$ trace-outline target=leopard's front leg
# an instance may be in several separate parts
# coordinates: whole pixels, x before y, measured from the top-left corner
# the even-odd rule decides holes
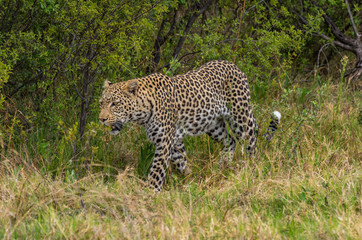
[[[171,126],[164,126],[155,126],[147,132],[150,140],[155,143],[156,148],[154,157],[150,171],[148,177],[148,182],[149,186],[157,192],[161,190],[166,176],[166,172],[171,158],[171,148],[172,150],[175,134],[175,128]]]
[[[162,143],[158,143],[160,144],[156,144],[156,149],[154,157],[150,171],[148,175],[148,183],[150,187],[156,191],[160,191],[164,182],[164,180],[166,176],[166,170],[167,170],[171,155],[170,156],[170,151],[168,146]]]

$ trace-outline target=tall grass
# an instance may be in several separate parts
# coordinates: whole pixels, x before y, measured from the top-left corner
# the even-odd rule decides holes
[[[117,137],[108,136],[105,129],[97,124],[91,124],[84,139],[78,141],[74,135],[73,126],[66,127],[60,123],[55,137],[49,138],[41,129],[20,138],[19,144],[1,149],[0,174],[0,238],[11,239],[57,239],[104,239],[222,239],[226,238],[247,239],[362,239],[361,196],[362,150],[361,124],[358,120],[361,107],[361,95],[334,84],[311,84],[307,86],[296,86],[280,94],[258,85],[259,98],[254,97],[255,113],[261,128],[265,129],[270,112],[276,109],[282,113],[282,123],[272,143],[259,138],[256,157],[252,160],[242,154],[243,145],[239,143],[233,162],[221,168],[218,163],[223,146],[204,136],[185,139],[188,161],[193,173],[186,177],[178,175],[176,171],[169,171],[166,186],[160,194],[155,194],[146,188],[144,182],[153,148],[148,142],[143,129],[135,125],[130,125]]]

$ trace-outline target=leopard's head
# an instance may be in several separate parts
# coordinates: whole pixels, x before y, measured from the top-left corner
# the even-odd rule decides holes
[[[99,116],[100,123],[111,127],[110,135],[114,135],[118,134],[121,130],[124,124],[132,120],[137,104],[136,97],[138,86],[137,80],[130,80],[126,82],[121,82],[113,84],[107,80],[106,80],[103,87],[103,93],[101,98],[99,101],[101,110]]]

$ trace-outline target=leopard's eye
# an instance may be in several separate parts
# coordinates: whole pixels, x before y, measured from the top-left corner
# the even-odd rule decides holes
[[[116,105],[115,102],[112,102],[111,105],[111,107],[114,107]]]

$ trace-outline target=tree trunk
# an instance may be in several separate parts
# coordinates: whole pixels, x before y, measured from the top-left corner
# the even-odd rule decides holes
[[[190,8],[192,9],[196,9],[196,10],[192,16],[189,19],[184,30],[183,34],[180,38],[174,51],[172,55],[173,59],[177,58],[178,55],[181,50],[184,43],[186,39],[186,34],[187,36],[191,29],[193,24],[198,17],[199,16],[204,13],[214,0],[209,0],[202,6],[198,6],[198,4],[194,4],[196,5]]]
[[[356,61],[354,69],[353,69],[348,73],[345,75],[348,84],[353,84],[360,80],[362,76],[362,44],[360,44],[360,47],[355,51],[356,57]]]
[[[81,102],[81,109],[79,127],[79,132],[80,138],[82,138],[84,134],[86,123],[87,118],[87,114],[89,107],[89,90],[90,76],[88,63],[84,70],[84,77],[82,89]]]
[[[81,109],[79,127],[79,131],[80,139],[83,137],[86,125],[87,120],[87,116],[89,109],[90,103],[92,98],[92,94],[90,94],[90,85],[92,81],[92,77],[93,77],[91,73],[90,66],[91,62],[95,55],[95,53],[92,48],[90,45],[87,53],[87,57],[88,61],[85,65],[83,69],[83,75],[84,77],[82,85],[81,102]]]
[[[173,33],[175,29],[178,22],[177,13],[178,15],[178,9],[175,9],[172,18],[172,20],[170,20],[171,25],[168,32],[163,36],[162,32],[163,32],[165,24],[169,20],[170,16],[165,16],[160,26],[155,42],[154,46],[153,55],[154,56],[153,61],[150,66],[149,65],[146,71],[148,72],[146,73],[151,73],[155,71],[161,58],[161,47],[168,39]]]

